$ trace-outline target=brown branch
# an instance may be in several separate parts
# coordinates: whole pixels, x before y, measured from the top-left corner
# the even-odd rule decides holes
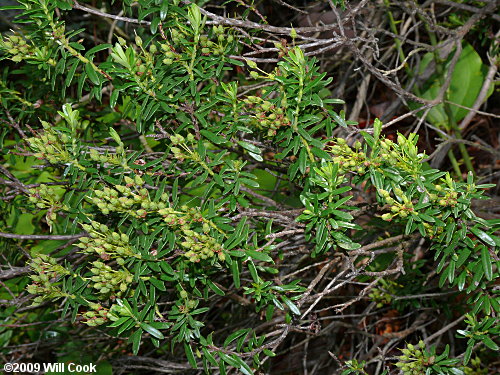
[[[26,266],[27,267],[14,267],[0,271],[0,280],[12,279],[12,278],[23,275],[30,272],[31,268]]]
[[[135,19],[127,17],[118,16],[106,13],[98,10],[94,8],[90,8],[85,6],[80,5],[77,1],[75,1],[73,7],[75,9],[81,10],[86,12],[89,13],[103,17],[126,22],[146,25],[150,25],[151,23],[152,22],[141,20]]]
[[[88,233],[84,232],[78,234],[70,235],[27,235],[8,233],[0,232],[0,238],[6,238],[24,240],[70,240],[77,239],[81,237],[86,237]]]

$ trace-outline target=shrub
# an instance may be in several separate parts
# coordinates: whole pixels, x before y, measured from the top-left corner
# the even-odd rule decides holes
[[[200,8],[188,2],[143,0],[134,4],[124,1],[125,14],[137,14],[135,36],[111,25],[112,43],[88,44],[85,25],[69,22],[75,5],[65,0],[18,0],[20,28],[4,34],[0,46],[5,64],[1,87],[4,129],[2,135],[6,191],[21,192],[2,201],[3,227],[14,232],[9,247],[27,239],[31,282],[26,287],[40,316],[49,313],[114,337],[126,338],[134,355],[146,350],[159,356],[182,352],[191,367],[224,373],[234,368],[247,375],[263,369],[279,347],[324,297],[343,287],[332,282],[340,279],[364,285],[358,297],[334,306],[339,313],[367,297],[380,309],[390,305],[402,311],[409,308],[397,296],[425,293],[428,280],[438,273],[434,290],[453,290],[465,299],[466,326],[455,333],[464,340],[462,355],[451,356],[448,347],[440,354],[413,335],[420,348],[407,344],[391,368],[401,368],[403,373],[462,374],[479,345],[498,351],[498,265],[498,222],[481,219],[471,210],[471,200],[485,198],[483,191],[493,185],[476,185],[471,173],[465,182],[455,181],[448,172],[430,168],[417,146],[417,135],[400,135],[393,141],[385,137],[379,120],[354,143],[333,135],[337,127],[349,128],[338,99],[331,99],[327,87],[332,80],[297,46],[279,43],[280,61],[273,67],[239,57],[247,41],[231,27],[209,25]],[[344,373],[367,373],[365,363],[349,360]],[[22,316],[16,301],[3,318],[12,325]],[[306,268],[319,267],[317,276],[306,282],[297,277]],[[36,223],[27,236],[20,221],[24,214]],[[424,257],[414,255],[419,240],[428,248]],[[317,289],[334,267],[330,285]],[[15,278],[20,294],[27,281]],[[11,253],[12,263],[23,261]],[[357,198],[370,195],[371,202]],[[12,338],[3,336],[3,346]]]

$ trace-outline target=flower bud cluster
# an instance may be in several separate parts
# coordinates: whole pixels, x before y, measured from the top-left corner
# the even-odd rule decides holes
[[[398,199],[393,199],[388,191],[382,189],[378,189],[378,193],[387,204],[391,205],[390,209],[392,213],[387,213],[382,215],[382,219],[386,221],[391,221],[394,217],[398,216],[405,219],[409,215],[414,215],[418,216],[418,212],[415,211],[413,204],[410,199],[406,196],[402,190],[398,188],[394,189],[394,193]]]
[[[70,274],[71,272],[57,263],[57,260],[44,254],[39,254],[31,261],[30,266],[36,274],[31,275],[30,277],[33,282],[27,286],[27,291],[31,294],[42,294],[36,297],[33,302],[34,305],[40,304],[44,299],[56,299],[62,297],[67,297],[67,294],[62,292],[62,290],[53,282],[56,278]]]
[[[94,266],[90,270],[93,275],[90,279],[94,282],[93,287],[101,294],[112,294],[119,297],[126,292],[133,280],[133,276],[128,270],[124,268],[118,271],[113,269],[109,266],[100,261],[95,261],[91,264]],[[118,259],[123,259],[118,257],[117,261],[118,263]]]
[[[189,229],[189,226],[182,226],[181,230],[185,240],[180,243],[180,245],[187,250],[183,255],[188,258],[190,262],[196,263],[202,260],[212,259],[216,254],[220,261],[225,261],[225,256],[222,245],[214,238],[206,234],[199,233]]]
[[[381,139],[380,144],[381,150],[379,156],[380,160],[386,163],[386,164],[394,166],[410,173],[414,172],[415,168],[420,168],[420,163],[418,162],[426,156],[423,153],[419,154],[416,145],[416,138],[411,136],[407,139],[402,134],[398,134],[396,143],[388,139]],[[411,159],[411,163],[407,162]]]
[[[244,103],[252,114],[250,117],[250,124],[256,128],[262,130],[267,130],[267,136],[270,137],[276,135],[277,129],[283,126],[290,126],[290,121],[283,109],[272,104],[272,103],[257,96],[249,96],[243,100]]]
[[[201,50],[204,55],[220,55],[224,54],[226,47],[234,41],[234,36],[229,34],[230,35],[225,35],[225,31],[223,25],[216,26],[214,25],[212,29],[212,37],[218,41],[215,42],[210,40],[208,36],[201,36],[200,39]]]
[[[130,311],[124,306],[116,304],[113,304],[109,309],[107,317],[109,320],[114,321],[118,320],[120,317],[127,316],[131,316]]]
[[[181,38],[182,36],[181,32],[180,32],[175,28],[171,28],[170,31],[171,38],[172,42],[176,44],[181,42]]]
[[[41,50],[35,46],[32,42],[28,40],[24,37],[20,35],[12,35],[4,39],[0,39],[0,48],[4,49],[11,55],[10,59],[15,62],[20,62],[23,60],[36,60],[45,61],[52,66],[56,66],[56,61],[51,58],[46,48],[43,50]]]
[[[123,179],[126,185],[117,185],[112,188],[105,187],[101,190],[94,190],[95,197],[90,198],[91,202],[97,206],[104,215],[109,214],[109,212],[125,212],[135,217],[142,218],[146,216],[149,212],[153,212],[167,207],[168,194],[163,194],[159,202],[154,202],[150,199],[148,190],[144,187],[144,180],[137,175],[133,178],[127,176]]]
[[[488,375],[488,368],[481,368],[481,359],[478,357],[470,359],[470,365],[466,367],[463,368],[465,375]]]
[[[361,150],[361,143],[357,141],[353,150],[343,138],[337,138],[334,145],[330,149],[333,154],[333,161],[339,165],[339,174],[344,174],[350,172],[355,172],[359,174],[364,174],[367,168],[372,165],[377,166],[381,164],[377,161],[369,160],[367,155]]]
[[[39,187],[30,189],[29,201],[34,204],[40,209],[48,209],[46,216],[46,221],[51,229],[57,217],[56,212],[61,209],[65,209],[68,208],[59,201],[59,196],[54,189],[42,183]]]
[[[399,361],[395,364],[402,371],[403,375],[418,375],[425,374],[427,368],[433,365],[435,360],[434,356],[428,356],[425,350],[425,344],[421,339],[417,346],[408,343],[406,348],[400,351],[404,354],[398,357]]]
[[[402,288],[402,285],[398,284],[394,281],[382,279],[380,284],[382,284],[380,288],[374,288],[368,295],[371,300],[376,303],[376,307],[379,308],[391,304],[393,299],[393,294],[394,296],[397,288]]]
[[[122,257],[135,257],[139,259],[142,258],[140,254],[135,252],[129,243],[129,237],[125,234],[111,231],[105,224],[101,224],[92,220],[91,224],[82,224],[83,229],[87,231],[90,237],[81,237],[79,242],[76,246],[80,247],[84,253],[97,254],[101,259],[106,260],[113,258],[117,258],[117,262],[121,265],[124,261]]]
[[[110,313],[108,309],[99,304],[95,303],[90,303],[90,310],[82,314],[83,318],[84,318],[83,323],[91,327],[101,325],[109,320]]]
[[[62,133],[56,133],[48,123],[42,121],[45,131],[36,137],[27,138],[27,141],[31,148],[35,152],[34,156],[41,159],[45,159],[54,164],[57,163],[66,163],[72,161],[72,159],[66,145],[70,140],[66,134]]]
[[[437,236],[438,236],[443,233],[445,227],[433,225],[426,222],[424,222],[423,225],[425,229],[426,235],[431,239],[432,239]]]
[[[42,208],[40,209],[51,207],[58,203],[59,199],[58,195],[54,189],[44,184],[39,184],[41,185],[35,188],[29,189],[30,192],[29,201],[35,204],[38,208]]]
[[[193,134],[189,133],[186,137],[183,137],[183,136],[179,134],[171,136],[170,139],[171,143],[174,145],[180,145],[187,142],[191,144],[195,142],[195,138]]]
[[[164,216],[164,220],[170,227],[178,227],[184,239],[180,244],[187,251],[183,254],[192,262],[197,262],[212,258],[216,255],[220,261],[224,261],[225,257],[222,246],[217,240],[209,235],[211,227],[209,222],[204,218],[197,208],[182,205],[179,211],[169,207],[158,211],[159,214]],[[193,230],[196,224],[201,224],[201,230],[203,233]]]
[[[450,207],[454,207],[458,202],[458,192],[457,192],[443,184],[434,185],[435,190],[435,194],[430,194],[430,200],[434,201],[440,206],[445,207],[449,206]]]
[[[116,147],[116,153],[100,153],[95,149],[90,149],[89,154],[90,159],[99,163],[108,163],[114,165],[124,165],[124,147],[120,145]]]
[[[175,52],[175,50],[173,46],[168,43],[163,43],[161,44],[160,45],[161,50],[163,53],[164,59],[162,60],[165,65],[170,65],[175,61],[176,61],[180,60],[181,56],[179,53]]]
[[[193,145],[195,141],[194,135],[189,134],[185,137],[179,134],[170,137],[170,140],[173,146],[169,149],[173,154],[175,158],[181,161],[186,160],[184,159],[195,161],[193,162],[198,162],[203,161],[201,157],[197,152],[190,149],[189,145]]]
[[[188,312],[192,309],[196,308],[198,304],[198,301],[193,299],[189,299],[188,294],[184,289],[183,289],[179,292],[180,296],[183,300],[183,304],[178,305],[179,311],[179,312],[183,313],[187,313]]]

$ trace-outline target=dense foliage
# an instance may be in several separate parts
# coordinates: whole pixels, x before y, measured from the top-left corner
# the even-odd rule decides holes
[[[115,20],[101,10],[67,0],[19,0],[5,11],[17,11],[12,30],[5,30],[0,41],[0,59],[5,62],[0,79],[2,160],[0,166],[2,256],[13,268],[4,268],[2,298],[7,308],[1,313],[0,344],[5,362],[47,361],[43,356],[22,357],[22,345],[36,341],[54,360],[99,361],[101,373],[109,373],[124,352],[152,373],[157,365],[174,372],[239,373],[277,372],[283,347],[291,347],[290,336],[321,332],[317,313],[334,309],[339,319],[349,311],[383,319],[388,310],[402,316],[419,307],[424,310],[409,333],[386,337],[397,346],[377,369],[372,364],[387,342],[377,341],[380,351],[358,358],[354,343],[318,351],[334,360],[329,371],[348,373],[459,374],[485,374],[499,349],[500,278],[498,253],[500,220],[486,220],[475,214],[472,204],[496,184],[476,184],[475,171],[463,142],[459,144],[464,166],[469,170],[463,182],[460,161],[448,153],[454,172],[432,168],[414,133],[389,137],[379,119],[363,131],[345,117],[343,100],[332,98],[332,79],[302,47],[294,27],[271,49],[277,62],[242,57],[244,52],[263,41],[258,31],[242,32],[243,25],[217,22],[203,6],[207,2],[141,0],[121,2],[122,11]],[[459,134],[457,122],[466,116],[444,101],[429,113],[430,120],[446,134]],[[442,86],[423,86],[414,90],[415,98],[432,99]],[[422,335],[422,322],[435,313],[439,321],[431,321],[430,334]],[[458,339],[450,350],[449,338],[431,342],[447,331]],[[432,78],[443,85],[447,75],[437,68]],[[439,316],[458,318],[450,328],[445,327]],[[91,24],[81,11],[96,15],[102,21]],[[464,42],[463,50],[474,55],[474,48]],[[121,7],[103,2],[103,7],[116,10]],[[424,103],[408,103],[417,112]],[[456,53],[455,63],[469,55]],[[486,78],[480,74],[477,94]],[[259,14],[252,4],[245,10]],[[433,53],[424,56],[426,66]]]

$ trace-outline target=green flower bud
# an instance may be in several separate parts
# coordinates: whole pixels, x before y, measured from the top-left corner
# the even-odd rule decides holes
[[[391,221],[393,217],[390,213],[386,213],[382,215],[381,218],[385,221]]]
[[[140,186],[144,185],[144,182],[142,178],[138,175],[136,175],[134,179],[135,183]]]
[[[247,59],[245,60],[247,64],[250,68],[255,69],[257,68],[257,66],[256,62]]]

